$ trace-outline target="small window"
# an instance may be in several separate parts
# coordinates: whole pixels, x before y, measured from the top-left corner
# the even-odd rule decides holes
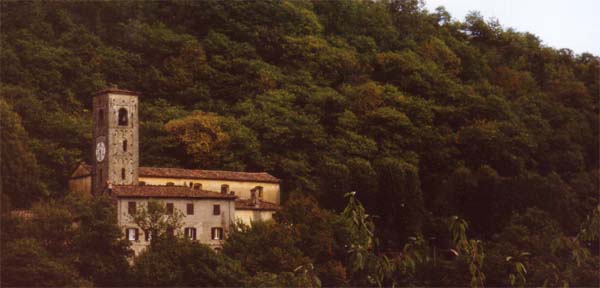
[[[148,242],[152,240],[152,236],[154,233],[153,234],[151,230],[146,230],[144,231],[145,237],[145,241]]]
[[[104,113],[103,109],[99,109],[98,114],[98,119],[97,126],[102,126],[104,122]]]
[[[139,181],[138,184],[139,182],[139,186],[145,186],[146,182],[145,184],[145,181]]]
[[[220,205],[213,205],[213,215],[218,215],[222,214],[220,212]]]
[[[190,188],[194,187],[193,186],[193,182],[190,182],[189,185]]]
[[[121,171],[121,176],[122,180],[125,180],[126,179],[126,175],[125,168],[122,168]]]
[[[202,190],[202,184],[200,183],[195,183],[194,185],[194,189],[197,190]]]
[[[263,199],[263,188],[262,186],[258,186],[257,188],[258,192],[258,197],[259,199]]]
[[[170,215],[172,215],[174,211],[174,204],[172,203],[168,203],[166,204],[167,212]]]
[[[136,228],[127,228],[126,233],[127,234],[126,236],[128,240],[133,241],[138,241],[138,229]]]
[[[136,202],[128,202],[128,212],[131,216],[132,215],[136,214]]]
[[[187,215],[193,215],[194,213],[194,204],[192,203],[188,203],[187,206]]]
[[[175,231],[173,227],[167,227],[166,230],[166,235],[172,237],[175,235]]]
[[[127,147],[128,145],[127,140],[124,140],[123,143],[123,151],[126,152],[127,152]]]
[[[166,186],[173,186],[176,185],[172,182],[168,182],[167,181]]]
[[[214,227],[212,228],[211,229],[211,239],[214,240],[222,240],[223,238],[223,232],[222,228],[218,227]]]
[[[102,170],[100,167],[98,170],[99,180],[100,184],[102,182],[103,176]]]
[[[184,229],[185,233],[185,235],[188,239],[192,240],[196,240],[196,228],[193,228],[189,227],[191,228],[186,228]]]
[[[124,108],[120,108],[118,112],[118,125],[121,126],[127,126],[128,124],[128,113],[126,109]]]
[[[224,183],[221,187],[221,193],[225,194],[229,192],[229,185],[225,184]]]

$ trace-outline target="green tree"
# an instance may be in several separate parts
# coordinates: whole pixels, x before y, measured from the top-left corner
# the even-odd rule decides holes
[[[348,284],[347,273],[343,264],[345,261],[348,230],[345,222],[337,215],[327,210],[321,209],[316,199],[309,196],[302,196],[298,194],[294,194],[286,202],[280,211],[274,216],[278,224],[288,226],[293,230],[292,235],[297,238],[295,246],[302,251],[304,255],[310,258],[315,272],[323,286],[344,286]]]
[[[258,162],[259,150],[259,145],[253,132],[235,120],[231,118],[222,117],[215,114],[199,112],[199,111],[184,118],[172,120],[165,124],[165,130],[173,135],[184,149],[189,157],[187,163],[192,166],[215,167],[228,167],[241,170],[245,167],[244,163],[256,164]]]
[[[133,256],[132,250],[129,249],[130,242],[123,237],[123,233],[117,223],[117,213],[112,201],[108,196],[99,196],[89,200],[83,201],[71,205],[78,204],[78,215],[79,225],[74,238],[74,252],[77,256],[75,263],[82,277],[88,279],[97,286],[121,286],[126,284],[129,273],[129,264],[127,258]]]
[[[175,235],[168,235],[170,231],[176,231],[183,226],[182,219],[184,216],[182,212],[177,209],[174,209],[173,213],[169,214],[167,211],[166,204],[157,200],[152,199],[147,201],[146,205],[140,205],[135,212],[135,214],[128,216],[131,220],[134,223],[144,231],[144,233],[151,233],[152,237],[151,245],[154,245],[155,239],[163,237],[168,238]]]
[[[7,243],[3,241],[1,261],[2,266],[1,275],[1,282],[3,286],[44,287],[71,286],[77,286],[81,287],[92,286],[92,284],[79,276],[76,269],[64,261],[54,258],[43,246],[38,240],[27,238],[22,238]]]
[[[0,121],[2,124],[2,129],[0,129],[1,141],[1,153],[3,160],[1,165],[2,183],[2,196],[6,195],[13,206],[21,208],[29,207],[31,203],[47,194],[46,186],[41,182],[40,175],[40,170],[35,156],[31,150],[27,133],[23,127],[19,115],[14,112],[11,107],[4,99],[0,99]]]
[[[380,234],[385,241],[384,246],[397,247],[403,243],[408,243],[409,237],[416,237],[421,235],[423,216],[425,211],[418,173],[418,168],[408,163],[392,158],[383,158],[375,164],[378,177],[380,190],[378,192],[376,198],[377,203],[375,207],[379,218],[375,221],[379,224],[380,230]]]
[[[153,239],[153,245],[136,257],[132,270],[132,280],[129,285],[158,287],[171,286],[192,286],[211,287],[241,286],[247,275],[238,261],[233,260],[222,254],[214,251],[208,246],[182,238],[171,238],[159,237]]]
[[[306,257],[300,249],[296,247],[297,239],[297,235],[294,231],[291,225],[284,225],[271,221],[265,222],[256,222],[249,226],[239,223],[231,231],[223,247],[223,253],[229,257],[240,261],[243,266],[252,276],[259,272],[265,272],[277,274],[284,272],[291,272],[298,267],[309,264],[311,260]]]

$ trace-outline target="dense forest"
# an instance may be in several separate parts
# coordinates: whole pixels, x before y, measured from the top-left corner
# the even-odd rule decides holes
[[[369,1],[112,1],[84,2],[42,1],[1,1],[0,91],[2,208],[2,270],[3,285],[43,285],[320,286],[463,285],[484,286],[597,286],[600,280],[598,249],[599,207],[599,125],[600,57],[545,46],[535,35],[514,31],[475,12],[457,20],[441,7],[432,12],[424,9],[421,0]],[[236,229],[220,254],[185,240],[159,241],[131,267],[127,263],[127,244],[112,223],[109,200],[72,199],[67,192],[67,178],[80,161],[91,162],[91,94],[112,85],[140,92],[140,159],[143,166],[175,167],[268,172],[282,179],[284,206],[276,221]],[[40,217],[26,223],[7,216],[10,210],[32,208]]]

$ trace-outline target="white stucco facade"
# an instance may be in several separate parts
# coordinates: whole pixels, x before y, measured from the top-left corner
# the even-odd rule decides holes
[[[196,240],[214,248],[222,246],[223,240],[219,240],[212,239],[211,228],[222,228],[224,240],[229,229],[235,218],[235,204],[233,200],[211,199],[188,199],[166,198],[164,199],[154,199],[161,203],[173,203],[175,209],[180,211],[183,215],[181,228],[174,232],[178,235],[183,235],[185,228],[196,228]],[[131,228],[135,228],[139,229],[138,239],[132,241],[132,248],[137,255],[150,244],[150,241],[146,241],[144,232],[134,223],[129,215],[128,208],[129,202],[135,202],[137,207],[147,206],[148,198],[119,198],[117,206],[118,218],[119,226],[123,228],[123,232],[127,236],[126,229]],[[192,215],[187,214],[187,204],[193,204],[194,210]],[[214,215],[214,205],[219,205],[220,215]]]
[[[194,184],[198,183],[202,184],[202,190],[212,191],[217,192],[221,192],[221,186],[225,184],[229,186],[229,191],[234,191],[236,196],[242,199],[251,199],[251,190],[258,186],[263,187],[263,196],[261,200],[277,204],[280,204],[280,188],[279,183],[261,182],[238,181],[230,180],[197,179],[183,178],[164,178],[139,176],[139,182],[145,182],[146,185],[165,185],[169,182],[175,184],[173,185],[187,186],[191,183]]]

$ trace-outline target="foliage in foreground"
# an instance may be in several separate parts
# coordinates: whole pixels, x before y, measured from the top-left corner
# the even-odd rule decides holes
[[[182,234],[156,233],[149,248],[133,259],[122,232],[116,224],[114,207],[109,198],[81,199],[70,197],[62,201],[36,204],[29,219],[9,214],[3,215],[2,232],[2,285],[13,286],[204,286],[220,287],[243,286],[251,287],[390,286],[444,286],[458,283],[462,286],[554,286],[567,285],[584,286],[598,280],[599,256],[593,256],[587,245],[598,238],[586,234],[598,222],[599,206],[577,238],[566,237],[561,231],[559,223],[547,217],[547,213],[539,209],[529,209],[523,214],[515,214],[508,226],[491,241],[468,238],[468,222],[455,216],[445,221],[449,257],[441,253],[444,243],[416,237],[404,246],[401,253],[383,249],[376,236],[374,223],[354,193],[348,193],[348,205],[341,214],[321,209],[314,198],[297,195],[291,198],[278,213],[274,221],[256,222],[251,225],[235,224],[220,253],[207,246],[187,239]],[[153,212],[138,216],[143,223],[160,222],[167,216],[166,210],[149,208]]]
[[[129,247],[129,242],[124,239],[121,230],[116,223],[116,209],[108,197],[98,197],[91,200],[71,196],[63,200],[46,203],[40,202],[34,205],[31,211],[31,216],[17,216],[8,212],[2,214],[2,234],[1,277],[3,286],[86,286],[90,285],[101,286],[123,286],[128,277],[129,265],[126,258],[133,254]]]

